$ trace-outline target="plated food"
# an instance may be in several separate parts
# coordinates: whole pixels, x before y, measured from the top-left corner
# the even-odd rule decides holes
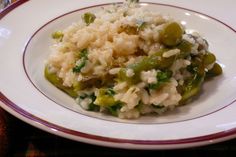
[[[52,33],[53,43],[51,49],[52,51],[47,61],[45,69],[45,77],[54,85],[68,94],[75,99],[78,104],[85,110],[107,113],[122,118],[130,119],[135,118],[152,113],[160,114],[177,106],[188,103],[193,97],[200,93],[202,85],[206,78],[216,76],[222,73],[222,69],[216,61],[215,55],[208,50],[209,45],[207,41],[197,33],[188,34],[183,25],[170,17],[164,16],[158,13],[146,10],[135,2],[127,2],[121,5],[114,5],[110,7],[102,8],[100,12],[93,13],[89,12],[83,14],[81,18],[79,17],[77,22],[72,24],[63,30],[58,30]]]

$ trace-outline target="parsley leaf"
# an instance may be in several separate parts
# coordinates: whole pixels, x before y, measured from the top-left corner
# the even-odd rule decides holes
[[[158,72],[156,77],[157,79],[157,83],[153,84],[149,84],[148,88],[151,89],[155,89],[159,88],[165,83],[169,81],[169,80],[172,76],[172,72],[171,71],[167,71],[161,72],[163,71],[159,72]]]
[[[83,67],[84,67],[86,63],[86,59],[82,58],[80,61],[80,63],[74,67],[72,71],[75,73],[79,73]]]
[[[74,73],[79,73],[84,66],[85,66],[86,62],[87,59],[88,61],[88,56],[87,58],[88,53],[87,49],[83,49],[80,53],[80,55],[79,53],[80,59],[77,64],[72,70]]]
[[[108,91],[105,92],[106,95],[113,96],[116,94],[114,90],[110,88],[106,90]]]
[[[140,20],[138,21],[137,22],[137,30],[140,31],[145,30],[143,29],[147,26],[147,22],[145,22]]]
[[[122,102],[117,102],[115,105],[109,106],[106,107],[110,113],[114,116],[118,116],[118,110],[121,109],[122,105]]]

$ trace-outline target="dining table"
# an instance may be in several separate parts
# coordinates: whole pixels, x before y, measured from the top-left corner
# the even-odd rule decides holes
[[[137,150],[127,149],[113,148],[96,145],[88,144],[81,142],[75,141],[68,139],[46,132],[31,125],[17,118],[0,107],[0,157],[11,157],[12,156],[17,157],[24,156],[28,157],[65,156],[130,156],[177,156],[181,155],[198,156],[204,155],[209,156],[212,154],[227,156],[232,155],[232,152],[236,152],[236,139],[232,139],[225,141],[213,144],[202,146],[186,148],[167,150]],[[214,6],[203,6],[201,12],[208,13],[226,23],[235,30],[236,28],[236,14],[235,7],[230,7],[231,5],[227,4],[225,9],[224,6],[218,8],[214,8]],[[16,0],[12,0],[4,7],[8,7],[12,3],[16,3]],[[229,3],[236,4],[233,0],[228,0],[225,2]],[[198,2],[206,2],[201,0]],[[217,0],[215,3],[219,3]]]
[[[0,156],[3,157],[47,157],[47,156],[51,157],[63,156],[67,157],[72,156],[110,156],[114,157],[119,156],[125,157],[142,156],[161,156],[159,157],[173,156],[188,155],[192,157],[198,157],[203,155],[208,156],[214,155],[233,156],[236,151],[236,139],[234,139],[219,143],[205,146],[189,148],[172,150],[130,150],[114,148],[105,147],[82,143],[63,138],[46,132],[36,128],[16,118],[0,108]]]

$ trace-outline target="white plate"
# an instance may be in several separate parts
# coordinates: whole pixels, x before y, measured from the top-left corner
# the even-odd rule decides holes
[[[235,116],[236,106],[236,65],[235,60],[236,55],[235,50],[236,31],[222,22],[209,16],[187,9],[175,6],[152,3],[142,3],[143,6],[156,11],[156,10],[165,15],[170,15],[179,20],[188,27],[188,31],[195,30],[199,31],[208,41],[210,45],[210,50],[215,53],[223,68],[224,74],[206,83],[205,83],[203,92],[199,98],[189,105],[181,107],[174,111],[158,117],[144,117],[137,120],[120,120],[116,118],[96,113],[88,112],[82,110],[75,104],[74,100],[47,82],[43,76],[44,61],[47,57],[49,53],[50,35],[53,31],[64,28],[81,17],[81,14],[86,11],[95,11],[108,5],[101,4],[112,0],[86,1],[78,3],[78,0],[71,0],[69,3],[63,0],[37,1],[32,1],[22,0],[10,7],[1,14],[0,27],[0,72],[1,76],[0,89],[1,90],[0,97],[2,107],[17,117],[32,125],[44,130],[60,136],[79,141],[99,145],[131,149],[167,149],[189,147],[209,144],[229,139],[236,137],[236,120]]]

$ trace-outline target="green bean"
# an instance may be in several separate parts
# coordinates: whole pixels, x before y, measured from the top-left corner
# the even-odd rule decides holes
[[[180,50],[180,56],[181,58],[185,58],[190,55],[191,51],[192,45],[191,43],[185,40],[180,41],[182,42],[176,47]]]
[[[181,91],[182,98],[180,102],[180,104],[184,104],[185,103],[190,99],[195,96],[199,93],[202,85],[204,81],[206,73],[205,70],[204,63],[201,58],[200,60],[198,57],[196,57],[192,59],[192,64],[189,66],[191,70],[190,71],[192,74],[192,75],[189,79],[185,80],[185,82],[183,86],[180,88],[182,88]],[[198,56],[201,57],[203,56]],[[189,68],[187,69],[189,70]]]
[[[181,42],[182,38],[183,31],[180,25],[176,22],[172,22],[167,24],[166,24],[163,29],[160,33],[160,38],[162,43],[167,46],[175,46]]]
[[[61,78],[60,78],[54,73],[50,73],[48,70],[48,66],[46,66],[44,72],[45,78],[54,85],[58,88],[63,91],[69,95],[74,98],[76,98],[78,95],[74,88],[72,87],[67,87],[63,86],[63,82]],[[79,85],[77,85],[77,89],[76,90],[80,89],[79,88]]]
[[[212,77],[217,76],[222,74],[222,70],[221,66],[217,63],[215,63],[212,69],[210,69],[207,73],[207,75]]]
[[[118,75],[118,79],[121,81],[126,81],[131,84],[135,84],[139,82],[140,80],[140,73],[143,71],[145,71],[153,69],[157,69],[164,70],[172,65],[176,57],[177,56],[173,56],[166,58],[162,57],[163,53],[169,50],[167,49],[163,49],[158,52],[150,56],[144,56],[142,60],[138,62],[128,66],[127,68],[123,68],[119,71]],[[135,74],[135,75],[131,77],[127,77],[126,74],[126,70],[128,69],[132,69]]]
[[[215,62],[216,60],[216,59],[215,55],[209,52],[205,54],[203,60],[205,66],[209,65]]]
[[[100,88],[98,92],[97,99],[96,97],[95,104],[97,105],[106,107],[107,106],[112,106],[116,104],[117,103],[114,98],[114,97],[109,94],[108,89]]]
[[[204,77],[206,76],[202,76],[198,74],[197,74],[193,76],[188,83],[184,85],[182,91],[183,89],[182,98],[180,102],[180,104],[183,104],[187,102],[187,100],[188,100],[194,96],[195,96],[199,93],[204,80]]]

